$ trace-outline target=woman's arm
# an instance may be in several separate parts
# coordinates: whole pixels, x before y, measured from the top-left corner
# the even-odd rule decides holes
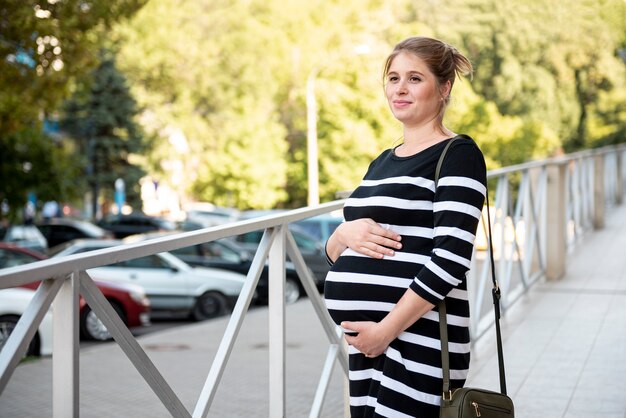
[[[383,353],[391,342],[426,313],[433,309],[434,305],[423,298],[410,289],[408,289],[396,305],[385,317],[381,322],[342,322],[341,326],[347,331],[352,331],[358,333],[356,336],[346,335],[346,341],[368,357],[375,357]]]
[[[338,226],[326,243],[326,252],[330,261],[334,262],[347,247],[364,255],[374,258],[382,258],[386,255],[390,256],[394,256],[394,249],[402,249],[401,236],[394,232],[384,228],[371,219],[359,219],[352,221],[347,221]]]

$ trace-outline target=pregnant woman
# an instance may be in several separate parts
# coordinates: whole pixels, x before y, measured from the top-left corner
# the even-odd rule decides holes
[[[462,387],[468,373],[470,352],[469,329],[469,310],[466,279],[486,190],[486,168],[482,153],[470,137],[454,133],[443,125],[443,117],[456,76],[471,74],[471,62],[452,46],[433,38],[413,37],[398,43],[386,61],[384,72],[385,93],[392,113],[403,126],[404,137],[401,145],[383,152],[370,165],[362,181],[347,200],[344,209],[345,222],[339,226],[326,243],[327,256],[332,266],[325,283],[325,303],[333,320],[344,329],[349,348],[350,409],[352,417],[438,417],[442,391],[441,349],[437,304],[446,299],[452,387]],[[456,138],[446,154],[437,185],[434,180],[436,165],[445,146],[452,138]]]

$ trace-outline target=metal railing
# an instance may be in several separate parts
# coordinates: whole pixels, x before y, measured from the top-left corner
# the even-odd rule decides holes
[[[347,375],[347,356],[338,327],[331,320],[308,269],[288,228],[290,223],[342,208],[344,201],[340,200],[318,206],[150,240],[0,270],[0,289],[23,285],[46,277],[0,353],[0,396],[5,388],[53,300],[53,417],[78,416],[78,376],[79,364],[78,299],[81,294],[107,328],[122,350],[173,417],[203,417],[207,415],[251,301],[265,262],[269,259],[269,400],[271,417],[285,417],[286,405],[285,384],[286,331],[285,322],[285,260],[287,254],[295,267],[329,341],[329,347],[310,413],[311,417],[319,417],[334,363],[338,361]],[[265,231],[193,412],[188,411],[91,279],[85,270],[253,231],[260,229]],[[497,274],[502,292],[502,305],[504,312],[540,278],[558,278],[564,268],[565,252],[592,226],[601,227],[605,206],[622,203],[626,172],[623,164],[626,146],[614,146],[495,170],[488,173],[490,184],[495,183],[495,199],[492,203],[492,225]],[[472,317],[470,331],[475,340],[492,324],[491,301],[485,297],[491,287],[488,264],[485,260],[485,227],[479,226],[483,232],[474,255],[468,281]]]
[[[590,229],[603,227],[605,209],[622,203],[626,173],[624,165],[626,144],[578,152],[560,157],[512,166],[490,171],[488,175],[490,190],[495,187],[495,198],[491,203],[491,214],[496,274],[502,294],[501,302],[503,313],[517,300],[540,278],[557,279],[564,274],[566,256]],[[480,233],[468,279],[470,297],[471,321],[470,331],[474,340],[483,334],[493,323],[491,307],[491,284],[490,269],[486,259],[486,233],[484,212],[479,228]]]

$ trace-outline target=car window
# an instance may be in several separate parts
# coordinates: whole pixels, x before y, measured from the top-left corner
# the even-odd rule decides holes
[[[19,252],[0,249],[0,268],[6,268],[18,266],[26,264],[37,261],[37,258],[27,254]]]
[[[334,233],[334,232],[337,228],[342,222],[341,220],[336,220],[338,221],[333,221],[329,222],[328,227],[328,237]]]
[[[239,235],[236,237],[236,241],[244,243],[255,244],[261,243],[260,242],[263,234],[263,230],[258,230],[260,231],[255,231]]]
[[[47,254],[51,257],[55,256],[55,255],[64,251],[69,247],[73,245],[73,243],[71,242],[67,242],[58,245],[48,250]],[[83,252],[91,250],[91,248],[85,248],[80,250],[76,252]]]
[[[321,223],[313,222],[297,222],[296,224],[299,229],[308,234],[319,239],[321,239],[322,236]]]
[[[241,261],[239,254],[226,246],[221,244],[218,242],[210,242],[202,244],[206,250],[205,254],[209,257],[217,258],[228,261],[238,263]]]
[[[200,255],[197,246],[193,245],[195,246],[189,246],[175,249],[171,251],[170,252],[175,255],[180,256],[196,256]]]
[[[51,227],[48,225],[38,225],[37,227],[44,236],[48,236],[50,233]]]
[[[142,268],[159,269],[163,269],[170,268],[166,262],[156,255],[148,256],[126,261],[115,265],[117,267]]]
[[[295,240],[297,245],[300,249],[315,250],[317,249],[317,242],[314,240],[303,234],[295,233],[297,232],[292,232],[294,239]]]
[[[80,226],[72,227],[71,228],[76,230],[78,234],[89,236],[100,236],[104,234],[101,228],[89,222],[81,222],[76,224]]]
[[[20,241],[21,240],[35,240],[39,238],[38,230],[36,230],[36,227],[20,226],[14,226],[9,229],[8,238],[10,240]]]

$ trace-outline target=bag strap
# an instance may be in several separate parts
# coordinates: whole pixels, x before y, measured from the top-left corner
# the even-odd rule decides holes
[[[486,188],[487,218],[489,253],[489,260],[491,268],[493,286],[492,293],[494,308],[498,362],[499,367],[500,389],[501,393],[506,395],[506,386],[504,362],[500,326],[500,291],[495,274],[495,265],[493,251],[490,214],[489,211],[489,205],[488,188]],[[443,382],[443,399],[444,403],[450,402],[451,398],[449,354],[445,297],[438,305],[440,330]],[[434,180],[436,189],[444,158],[448,150],[457,137],[450,140],[443,150],[436,167]],[[446,400],[446,394],[448,394],[448,398]]]

